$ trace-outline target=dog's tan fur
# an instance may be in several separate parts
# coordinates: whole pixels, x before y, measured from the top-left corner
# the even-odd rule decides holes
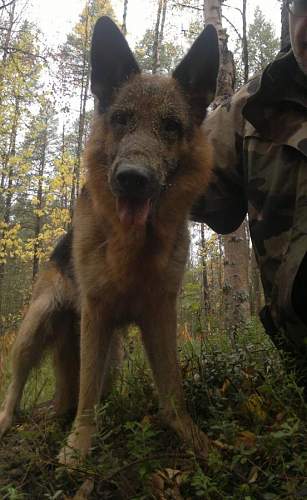
[[[56,391],[55,406],[59,413],[78,405],[74,426],[66,446],[60,453],[60,462],[72,464],[75,450],[84,456],[89,450],[94,427],[93,411],[95,406],[109,389],[111,382],[109,375],[120,359],[120,337],[118,332],[132,322],[138,324],[159,394],[162,414],[167,422],[185,441],[205,454],[207,446],[206,436],[198,429],[186,412],[176,351],[176,301],[181,282],[189,244],[187,221],[191,206],[208,184],[211,170],[211,151],[193,114],[193,106],[187,98],[182,87],[175,78],[141,75],[136,72],[130,75],[114,94],[106,112],[97,112],[85,153],[87,177],[85,188],[78,200],[74,215],[72,257],[63,269],[52,259],[36,284],[31,305],[21,326],[13,351],[13,378],[0,419],[0,434],[9,427],[30,369],[40,360],[43,351],[52,341],[55,354]],[[110,185],[114,170],[123,162],[148,165],[162,189],[152,207],[150,217],[146,224],[123,224],[118,213],[117,199]],[[112,124],[110,117],[116,113],[128,113],[137,119],[137,124],[124,134],[122,124]],[[172,130],[161,133],[159,129],[161,120],[173,115],[181,125],[182,133]],[[79,365],[77,324],[81,316],[80,357],[80,385],[78,398]],[[174,164],[179,165],[173,173],[169,167]]]

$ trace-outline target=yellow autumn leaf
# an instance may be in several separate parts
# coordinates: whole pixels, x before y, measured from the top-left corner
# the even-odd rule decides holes
[[[6,239],[5,242],[5,244],[8,249],[12,248],[13,244],[13,241],[10,239]]]
[[[243,405],[243,411],[250,413],[251,416],[255,417],[259,420],[261,421],[265,421],[267,417],[267,413],[264,409],[264,400],[258,394],[254,393],[255,394],[250,395],[247,401]]]

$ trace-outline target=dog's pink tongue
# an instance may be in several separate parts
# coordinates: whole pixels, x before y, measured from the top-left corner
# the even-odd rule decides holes
[[[119,198],[117,201],[117,208],[120,221],[123,225],[131,226],[129,225],[144,226],[146,223],[149,215],[150,209],[150,199],[142,200],[130,200],[126,198]]]

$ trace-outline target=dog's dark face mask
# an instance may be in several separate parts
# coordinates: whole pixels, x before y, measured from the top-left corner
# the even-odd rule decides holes
[[[216,32],[212,26],[208,26],[196,41],[186,56],[173,73],[173,77],[142,75],[125,39],[114,23],[109,18],[103,17],[98,20],[94,30],[91,53],[92,71],[92,90],[98,101],[98,112],[103,116],[106,133],[110,134],[108,157],[109,170],[108,175],[110,188],[116,199],[119,218],[122,224],[129,225],[143,226],[149,221],[162,194],[176,181],[176,177],[181,167],[180,159],[196,127],[200,125],[206,113],[207,106],[214,96],[218,65],[218,45]]]

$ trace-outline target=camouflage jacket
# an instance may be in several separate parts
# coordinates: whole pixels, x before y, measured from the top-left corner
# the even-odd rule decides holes
[[[307,339],[307,328],[294,312],[291,299],[294,279],[307,249],[307,79],[298,68],[291,51],[279,57],[265,69],[262,75],[257,76],[209,115],[204,125],[214,149],[215,167],[215,176],[207,193],[193,209],[192,219],[205,222],[215,231],[222,234],[234,231],[241,223],[248,211],[251,236],[261,274],[267,306],[262,313],[267,330],[274,335],[275,330],[284,331],[288,339],[301,349]],[[307,312],[307,292],[305,292],[306,306]]]

